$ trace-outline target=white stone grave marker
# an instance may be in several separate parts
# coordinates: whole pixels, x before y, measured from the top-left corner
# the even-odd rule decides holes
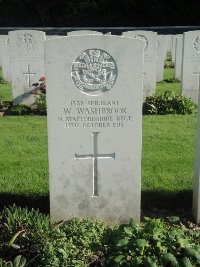
[[[191,31],[189,32],[185,32],[183,36],[183,49],[182,68],[181,87],[181,91],[182,95],[184,95],[190,98],[196,103],[198,102],[199,82],[200,66],[200,31]]]
[[[34,89],[32,85],[34,83],[38,83],[40,78],[45,75],[44,68],[44,49],[45,33],[40,31],[30,30],[18,30],[9,32],[10,47],[11,63],[12,83],[13,101],[14,105],[19,104],[23,104],[30,105],[35,102],[35,97],[31,93]]]
[[[133,218],[138,221],[140,220],[141,170],[141,138],[142,116],[142,82],[143,60],[143,43],[137,39],[115,36],[95,35],[65,37],[46,41],[45,54],[46,61],[45,66],[46,70],[47,92],[49,158],[50,186],[50,205],[52,221],[57,221],[74,217],[84,218],[89,217],[115,223],[126,222]]]
[[[197,122],[196,141],[196,147],[195,164],[194,174],[193,189],[193,214],[195,219],[198,224],[200,223],[200,94],[197,96],[199,97],[198,102],[198,109]],[[200,75],[198,76],[199,80],[199,91],[200,89]]]
[[[167,46],[165,38],[162,36],[158,35],[157,38],[157,53],[156,70],[156,81],[158,82],[163,81],[164,69],[164,65],[166,56]]]
[[[154,94],[155,93],[156,85],[156,68],[157,48],[157,34],[156,32],[146,31],[127,31],[129,32],[125,32],[121,35],[128,37],[132,37],[137,38],[144,41],[144,72],[143,91],[143,97],[150,96]]]
[[[175,64],[175,78],[180,81],[181,81],[181,77],[182,63],[182,54],[183,44],[183,40],[182,35],[181,37],[177,37],[176,40],[176,47]]]
[[[4,79],[5,80],[9,82],[13,81],[12,80],[11,75],[11,66],[10,49],[10,43],[9,38],[6,34],[6,36],[4,36],[4,40],[1,47],[2,55],[2,75]]]

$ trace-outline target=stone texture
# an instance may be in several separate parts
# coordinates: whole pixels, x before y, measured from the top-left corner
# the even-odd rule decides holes
[[[49,162],[50,182],[50,205],[52,222],[75,217],[84,218],[89,217],[115,223],[128,222],[130,218],[140,221],[141,176],[141,148],[142,126],[142,83],[143,61],[143,43],[139,40],[116,36],[87,35],[89,36],[74,36],[55,39],[46,41],[45,54],[46,62],[45,62],[47,85]]]
[[[4,41],[5,41],[6,35],[0,35],[0,67],[2,67],[2,52],[3,54],[2,50],[2,46]]]
[[[11,75],[11,66],[10,49],[10,44],[9,39],[7,35],[6,36],[5,34],[4,39],[1,46],[2,56],[2,75],[5,80],[9,82],[13,81],[12,80]]]
[[[200,31],[191,31],[189,32],[185,32],[183,35],[183,52],[182,67],[181,88],[181,93],[186,96],[192,98],[195,103],[199,102],[198,101],[199,84],[200,66]]]
[[[182,54],[183,44],[183,40],[182,36],[176,38],[176,47],[175,64],[175,78],[180,81],[181,81],[181,77],[182,63]]]
[[[38,83],[40,78],[45,75],[44,68],[44,49],[45,33],[40,31],[30,30],[18,30],[9,32],[10,47],[11,65],[12,81],[12,85],[13,99],[14,105],[19,104],[23,104],[30,105],[35,102],[35,97],[31,93],[34,88],[32,85],[34,83]]]
[[[176,52],[176,40],[178,37],[182,37],[182,34],[175,34],[177,35],[172,35],[172,63],[175,64]]]
[[[157,34],[156,32],[146,31],[127,31],[129,32],[125,32],[121,35],[128,37],[132,37],[137,38],[144,40],[144,70],[143,89],[143,97],[150,96],[154,94],[155,93],[156,83],[156,68],[157,48]]]
[[[196,141],[196,146],[195,165],[194,174],[193,189],[193,214],[195,219],[198,224],[200,223],[200,95],[199,93],[198,106],[197,124]]]
[[[164,70],[164,66],[167,50],[167,45],[165,37],[158,35],[157,38],[157,53],[156,70],[156,81],[158,82],[163,81]]]

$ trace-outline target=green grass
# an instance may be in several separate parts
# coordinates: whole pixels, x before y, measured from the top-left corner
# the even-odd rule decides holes
[[[170,115],[166,116],[143,116],[143,134],[142,181],[143,201],[144,205],[154,205],[162,207],[178,207],[191,206],[192,182],[193,177],[195,137],[196,121],[196,117],[192,115]]]
[[[11,84],[6,82],[7,83],[0,83],[0,101],[12,101],[12,95]],[[0,79],[2,76],[2,70],[0,67]]]
[[[167,116],[143,116],[143,146],[142,169],[142,180],[143,202],[144,207],[150,206],[169,207],[181,207],[191,205],[191,197],[194,157],[194,140],[196,121],[195,116],[180,116],[171,115]],[[1,190],[0,197],[0,202],[4,204],[10,203],[13,199],[21,204],[20,197],[24,200],[29,201],[31,206],[35,205],[40,207],[40,198],[48,207],[48,171],[47,148],[47,140],[46,117],[32,116],[28,117],[7,117],[0,117],[0,130],[1,134],[0,143],[0,186]],[[168,202],[165,201],[168,196]]]
[[[192,198],[192,179],[193,175],[195,138],[196,117],[192,115],[184,116],[169,115],[167,116],[143,116],[143,140],[142,163],[142,205],[144,209],[153,206],[165,208],[186,207],[190,207]],[[44,211],[48,211],[48,168],[47,145],[47,132],[46,117],[38,116],[8,117],[0,117],[0,187],[0,206],[15,203],[23,206],[38,207]],[[174,87],[178,90],[180,83],[159,83],[157,86],[157,92],[161,93]],[[170,79],[173,75],[173,69],[169,68],[165,70],[165,79]],[[5,94],[0,83],[0,91],[8,101],[10,96],[7,91]],[[9,92],[10,85],[6,85]]]
[[[48,171],[47,148],[47,137],[46,116],[29,116],[14,117],[8,116],[6,117],[0,117],[0,130],[1,134],[0,141],[0,189],[0,201],[1,205],[8,204],[13,201],[23,205],[25,201],[25,205],[29,202],[30,206],[43,206],[45,203],[41,203],[40,199],[47,200],[48,190]],[[45,205],[48,205],[47,201]]]
[[[157,83],[156,89],[156,93],[159,95],[163,95],[165,91],[171,91],[178,95],[180,94],[180,82],[165,82],[165,80],[169,80],[174,78],[175,77],[175,73],[173,68],[166,68],[164,71],[164,81],[162,82]]]

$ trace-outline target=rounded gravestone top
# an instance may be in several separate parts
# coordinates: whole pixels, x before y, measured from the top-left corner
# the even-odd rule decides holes
[[[84,51],[78,56],[77,56],[72,65],[72,69],[71,73],[73,82],[80,92],[89,95],[93,96],[97,96],[109,91],[114,85],[116,81],[117,77],[117,66],[115,61],[111,55],[107,52],[103,50],[94,48],[92,49],[88,49]]]
[[[138,34],[137,36],[136,34],[136,38],[140,40],[144,41],[144,51],[147,49],[148,45],[148,39],[143,35]]]

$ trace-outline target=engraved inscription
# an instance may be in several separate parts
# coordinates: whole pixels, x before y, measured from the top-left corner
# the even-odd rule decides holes
[[[148,39],[143,35],[136,35],[136,38],[140,40],[144,41],[144,50],[145,52],[148,46]]]
[[[200,52],[200,35],[196,37],[193,43],[193,45],[194,49],[198,52]]]
[[[100,49],[87,49],[80,54],[74,61],[72,65],[72,71],[71,73],[73,82],[79,90],[81,92],[92,96],[96,96],[100,95],[105,92],[109,91],[114,85],[116,81],[117,75],[117,66],[115,61],[107,52]]]
[[[26,53],[28,53],[33,50],[35,50],[36,46],[36,41],[34,37],[30,34],[24,33],[26,34],[20,35],[18,37],[17,46],[18,46],[20,50]]]
[[[71,100],[62,110],[58,117],[58,121],[63,124],[65,128],[123,128],[128,126],[133,120],[133,116],[129,112],[128,108],[120,104],[119,100],[90,100],[86,101],[80,100]]]
[[[99,195],[98,192],[98,159],[103,159],[110,158],[115,159],[115,153],[107,154],[98,154],[97,143],[98,136],[99,132],[91,132],[92,138],[93,154],[83,154],[81,155],[75,154],[75,159],[93,159],[93,185],[92,196],[95,197]]]

